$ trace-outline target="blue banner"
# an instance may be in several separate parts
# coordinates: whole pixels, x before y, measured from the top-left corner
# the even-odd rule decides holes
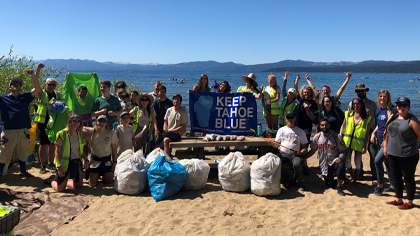
[[[221,134],[244,135],[253,135],[255,134],[253,130],[257,131],[257,106],[254,96],[250,93],[246,93],[242,94],[238,93],[233,94],[227,93],[222,93],[200,92],[191,91],[189,95],[189,108],[191,127],[193,132],[199,132]]]

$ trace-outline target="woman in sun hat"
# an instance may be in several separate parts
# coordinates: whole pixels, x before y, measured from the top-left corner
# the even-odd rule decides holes
[[[249,92],[247,93],[252,93],[256,99],[260,99],[262,96],[261,92],[257,89],[258,84],[256,81],[256,76],[252,73],[251,73],[247,76],[242,76],[242,80],[247,84],[244,86],[240,86],[237,90],[238,93]]]
[[[416,169],[419,159],[419,151],[417,146],[417,142],[420,138],[420,123],[416,116],[409,113],[411,101],[405,97],[399,97],[396,102],[396,110],[386,123],[386,130],[384,136],[383,149],[384,147],[384,155],[389,158],[389,164],[394,180],[394,184],[396,196],[396,200],[386,203],[388,204],[397,206],[401,209],[411,209],[413,206],[413,201],[416,189],[415,174]],[[403,198],[404,182],[407,195],[407,202],[403,203],[402,198]]]
[[[150,153],[150,145],[146,145],[153,139],[153,133],[156,121],[156,114],[153,108],[151,108],[151,104],[154,100],[153,96],[145,93],[143,93],[136,97],[135,102],[138,106],[135,106],[130,112],[130,116],[133,116],[134,120],[132,127],[135,134],[136,135],[142,131],[144,126],[147,125],[146,128],[140,138],[134,142],[134,150],[137,151],[141,149],[143,150],[143,153]]]

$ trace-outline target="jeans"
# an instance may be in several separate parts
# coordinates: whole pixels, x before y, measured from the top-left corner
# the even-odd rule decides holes
[[[406,188],[407,196],[407,200],[413,200],[415,195],[416,187],[416,183],[414,177],[417,164],[419,160],[419,155],[417,154],[410,157],[400,157],[389,155],[389,164],[394,178],[396,198],[403,198],[404,183]],[[403,181],[402,177],[404,177],[404,182]]]
[[[378,153],[378,146],[376,142],[375,143],[371,143],[369,140],[368,148],[367,152],[368,151],[370,158],[370,165],[371,173],[372,177],[378,176],[377,175],[375,163],[375,159]]]
[[[377,177],[377,184],[384,184],[384,170],[383,163],[385,163],[387,173],[389,181],[390,186],[394,186],[394,181],[392,173],[390,169],[389,163],[389,159],[384,155],[383,150],[384,150],[382,146],[375,158],[374,162],[376,167]]]

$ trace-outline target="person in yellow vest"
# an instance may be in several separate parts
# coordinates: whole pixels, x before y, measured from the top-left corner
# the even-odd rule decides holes
[[[146,128],[143,133],[139,138],[139,139],[134,142],[134,151],[136,152],[141,149],[142,149],[144,153],[148,154],[150,151],[150,142],[153,138],[153,133],[156,122],[156,114],[153,108],[151,108],[151,105],[154,100],[153,96],[145,93],[143,93],[135,98],[135,103],[139,106],[135,106],[130,112],[130,116],[134,117],[134,122],[132,126],[135,136],[142,131],[144,126],[146,125]]]
[[[34,120],[37,124],[38,131],[38,135],[40,142],[38,153],[40,160],[40,165],[41,165],[39,173],[44,175],[46,172],[46,168],[51,170],[55,170],[54,161],[55,145],[49,141],[48,136],[45,131],[50,117],[48,112],[48,108],[47,106],[50,100],[54,98],[57,99],[62,99],[61,93],[54,91],[57,85],[57,81],[53,78],[47,78],[45,86],[46,87],[42,92],[42,90],[37,94],[38,98],[37,103],[36,101],[37,109],[35,115]],[[48,145],[48,164],[49,165],[45,166],[45,158]]]
[[[276,80],[276,76],[272,73],[270,73],[267,80],[269,84],[267,87],[261,86],[261,91],[263,95],[262,103],[263,107],[263,113],[267,127],[268,128],[274,130],[278,130],[278,121],[280,113],[279,98],[280,100],[281,89],[278,85]]]
[[[56,145],[55,154],[55,159],[54,163],[57,169],[56,174],[50,177],[51,185],[54,190],[58,192],[63,192],[66,188],[75,189],[81,188],[83,185],[83,173],[82,166],[86,169],[88,168],[89,164],[87,157],[83,152],[84,143],[83,132],[83,127],[81,124],[82,120],[79,115],[73,114],[68,120],[66,128],[58,132],[55,144]],[[72,182],[67,180],[72,179]]]
[[[358,97],[354,97],[351,104],[352,111],[345,111],[345,118],[341,127],[340,132],[347,147],[348,148],[345,152],[345,165],[351,177],[349,181],[356,182],[361,168],[362,158],[362,154],[365,154],[370,136],[369,135],[372,118],[367,112],[365,105],[362,99]],[[351,158],[353,149],[355,153],[354,157],[355,167],[354,172],[351,164]]]
[[[296,118],[295,123],[296,127],[298,123],[298,114],[299,112],[298,107],[298,102],[296,101],[297,93],[296,89],[294,88],[289,88],[286,93],[286,88],[287,80],[289,73],[290,72],[286,71],[282,87],[282,101],[280,104],[279,124],[279,128],[280,128],[287,125],[286,118],[287,111],[288,112],[292,110]]]

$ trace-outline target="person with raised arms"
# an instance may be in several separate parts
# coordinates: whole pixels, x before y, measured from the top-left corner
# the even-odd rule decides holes
[[[287,122],[286,121],[286,113],[289,111],[293,111],[295,115],[296,119],[295,118],[295,123],[296,127],[298,123],[299,106],[298,102],[296,100],[297,96],[297,92],[295,88],[289,88],[286,94],[286,88],[287,80],[289,73],[290,72],[286,71],[285,74],[282,87],[282,99],[283,99],[280,105],[279,125],[281,129],[281,127],[286,126]]]
[[[310,157],[318,150],[319,156],[319,164],[323,178],[327,187],[333,188],[337,188],[337,193],[341,196],[345,195],[342,189],[343,184],[345,176],[345,156],[344,152],[347,148],[344,142],[339,134],[333,130],[329,129],[331,128],[328,118],[323,118],[320,122],[320,132],[315,135],[311,144],[311,149],[305,156],[306,159]],[[337,176],[337,180],[334,180],[334,174],[338,175]]]
[[[318,103],[314,100],[315,92],[311,87],[306,85],[301,87],[300,92],[297,96],[297,100],[299,101],[298,126],[300,128],[305,132],[308,142],[310,139],[313,124],[317,116],[318,107]],[[303,171],[304,175],[309,175],[309,170],[306,159],[304,163]],[[300,78],[299,74],[296,78],[294,89],[298,91],[298,85]],[[305,74],[305,78],[309,81],[309,74]]]
[[[10,93],[6,95],[0,95],[0,104],[1,118],[3,122],[4,128],[1,133],[1,137],[2,145],[0,145],[0,182],[2,177],[4,168],[6,164],[9,164],[13,153],[16,149],[17,156],[20,167],[20,176],[25,177],[33,177],[33,175],[27,172],[26,167],[27,156],[29,148],[30,138],[28,129],[31,128],[31,124],[29,112],[29,106],[35,95],[39,94],[42,90],[39,84],[39,76],[41,69],[46,66],[41,63],[37,65],[35,74],[32,69],[29,69],[25,72],[31,76],[34,87],[31,91],[20,95],[23,83],[22,75],[17,75],[13,76],[9,83],[9,88]]]
[[[53,78],[47,78],[45,85],[45,89],[37,93],[38,99],[36,104],[37,108],[35,115],[34,120],[37,124],[38,132],[38,136],[40,141],[39,152],[40,165],[41,165],[39,173],[44,175],[46,172],[46,168],[50,169],[55,171],[54,161],[55,147],[54,143],[51,143],[46,132],[46,129],[49,122],[50,116],[48,110],[48,105],[50,101],[54,98],[58,100],[62,100],[64,98],[60,92],[56,92],[55,90],[57,86],[57,80]],[[45,166],[45,157],[47,150],[48,146],[48,164],[49,165]]]

